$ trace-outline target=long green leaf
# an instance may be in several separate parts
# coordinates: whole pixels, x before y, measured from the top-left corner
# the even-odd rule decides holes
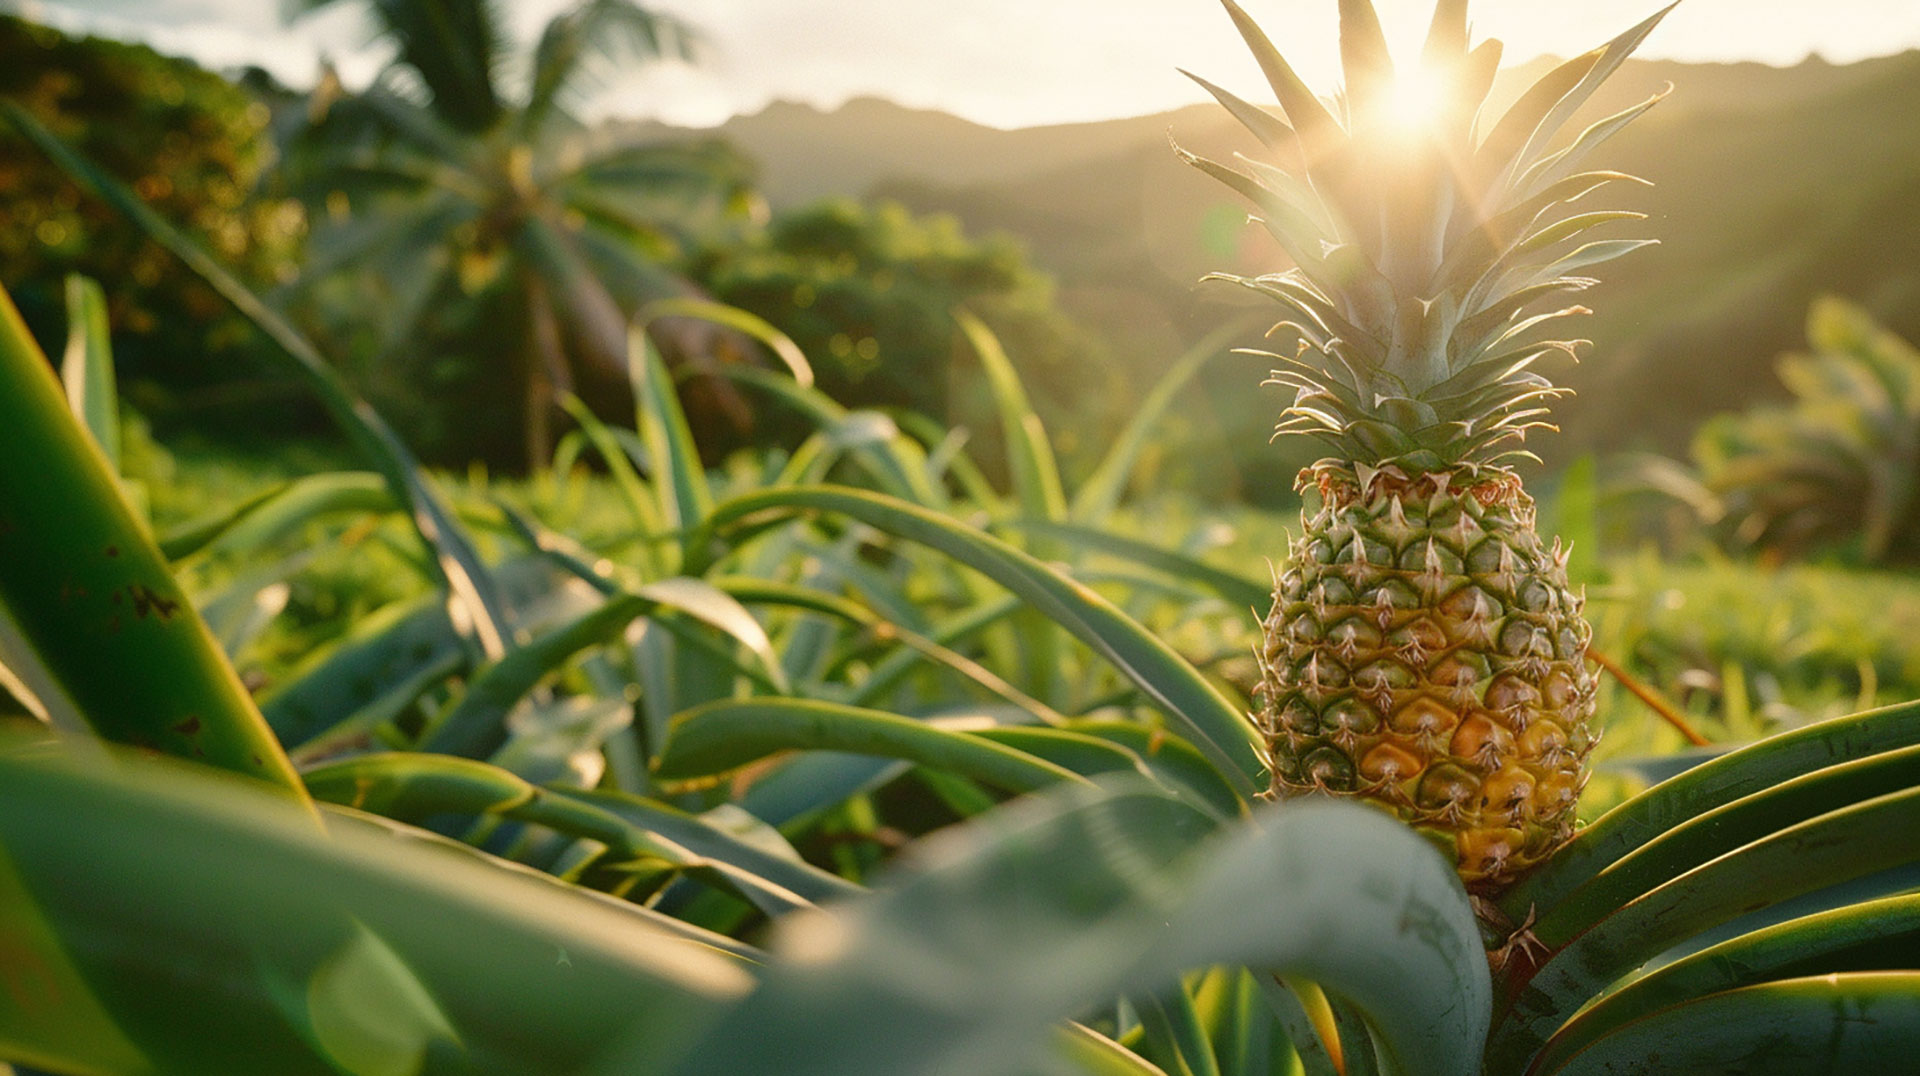
[[[809,905],[809,898],[737,861],[744,855],[753,859],[753,850],[686,816],[678,828],[702,836],[709,847],[720,847],[732,854],[710,857],[635,821],[632,815],[650,813],[645,800],[629,803],[626,810],[613,810],[611,804],[569,789],[535,787],[501,768],[465,759],[415,753],[369,755],[321,767],[306,774],[307,785],[318,799],[376,812],[401,821],[423,822],[439,813],[488,814],[544,827],[567,836],[604,845],[613,858],[629,860],[639,856],[728,889],[774,916]],[[788,862],[785,873],[812,881]],[[760,867],[773,858],[762,855],[753,861]],[[827,890],[841,896],[849,889]]]
[[[784,332],[751,312],[723,303],[688,296],[651,301],[639,311],[635,321],[643,328],[656,319],[680,317],[707,321],[755,338],[768,347],[787,367],[795,382],[802,387],[811,387],[816,379],[803,351]]]
[[[1053,1027],[1103,1000],[1171,987],[1185,970],[1222,963],[1299,972],[1321,978],[1368,1013],[1402,1072],[1415,1076],[1475,1074],[1490,996],[1485,965],[1467,901],[1450,866],[1405,827],[1376,812],[1344,804],[1297,805],[1262,813],[1258,825],[1219,835],[1206,815],[1135,787],[1074,787],[1018,803],[957,828],[886,890],[828,916],[788,921],[760,989],[713,1030],[675,1076],[773,1071],[799,1076],[873,1072],[909,1074],[1030,1072]],[[612,1057],[598,1072],[624,1071]]]
[[[982,364],[1000,417],[1010,472],[1023,513],[1031,518],[1059,521],[1066,517],[1066,504],[1059,471],[1045,428],[1032,407],[1015,368],[991,330],[975,316],[964,310],[956,310],[954,316]]]
[[[1249,796],[1264,784],[1256,734],[1241,712],[1171,648],[1098,595],[1020,551],[942,515],[880,495],[830,487],[807,487],[750,494],[717,507],[711,525],[716,529],[763,511],[798,507],[843,514],[893,534],[928,545],[990,577],[1055,621],[1113,664],[1178,723],[1181,733],[1212,760],[1235,786]]]
[[[469,668],[468,660],[444,602],[437,595],[383,607],[351,626],[341,640],[316,650],[283,679],[268,686],[261,694],[261,707],[275,733],[291,748],[309,747],[314,738],[400,692],[435,668]],[[592,591],[570,580],[541,555],[504,560],[493,572],[508,613],[521,626],[532,630],[582,614],[598,604]]]
[[[1063,729],[1026,727],[1009,725],[971,730],[970,735],[1015,749],[1086,777],[1126,772],[1153,782],[1157,780],[1140,757],[1130,750],[1105,739]]]
[[[587,406],[575,396],[568,394],[561,397],[560,404],[568,412],[600,455],[638,528],[638,544],[643,566],[654,575],[664,570],[659,551],[650,539],[670,529],[663,522],[659,506],[652,500],[633,463],[613,432],[593,414]]]
[[[1164,1070],[1146,1061],[1124,1047],[1080,1024],[1069,1024],[1058,1033],[1059,1054],[1075,1066],[1073,1070],[1078,1076],[1167,1076]]]
[[[0,654],[55,717],[80,722],[102,737],[220,766],[261,780],[302,801],[306,797],[289,762],[220,648],[168,568],[152,538],[127,504],[101,450],[73,417],[52,370],[4,291],[0,291],[0,430],[5,430],[5,451],[0,453]]]
[[[1081,720],[1066,725],[1069,731],[1100,738],[1128,748],[1161,783],[1185,790],[1189,797],[1225,819],[1245,816],[1250,804],[1229,780],[1193,745],[1162,728],[1135,722]]]
[[[583,649],[617,639],[632,621],[664,609],[684,612],[724,632],[756,654],[777,689],[785,678],[763,629],[737,601],[702,580],[678,577],[644,585],[630,593],[623,593],[520,646],[478,674],[462,696],[423,738],[420,750],[478,757],[497,749],[506,739],[505,719],[510,711],[540,682]]]
[[[445,667],[451,660],[454,670],[465,666],[465,653],[437,595],[383,607],[351,627],[344,639],[317,651],[283,678],[262,691],[260,706],[275,734],[290,748],[297,748],[427,669]]]
[[[1192,1001],[1184,987],[1177,987],[1157,995],[1146,995],[1135,1000],[1134,1004],[1145,1030],[1145,1038],[1152,1054],[1167,1059],[1171,1064],[1161,1066],[1172,1076],[1220,1076],[1218,1064]]]
[[[336,513],[370,513],[391,511],[396,507],[389,486],[380,475],[364,472],[335,472],[303,476],[263,493],[230,510],[221,511],[187,525],[161,539],[161,548],[168,557],[177,561],[192,556],[253,555],[317,519]]]
[[[175,255],[273,341],[348,438],[381,470],[399,502],[406,504],[423,539],[436,551],[434,565],[465,615],[455,621],[470,626],[478,649],[489,658],[504,653],[504,629],[493,582],[477,552],[401,439],[386,422],[348,388],[335,369],[304,336],[196,244],[156,214],[123,185],[66,146],[17,103],[0,100],[0,112],[71,177],[133,221],[139,229]]]
[[[1213,1051],[1222,1076],[1270,1076],[1291,1050],[1283,1027],[1269,1011],[1251,974],[1241,968],[1216,967],[1194,978],[1189,984],[1195,1011]]]
[[[883,487],[883,492],[922,504],[936,507],[945,503],[944,495],[929,478],[927,455],[912,439],[898,433],[880,445],[858,444],[851,452]],[[845,427],[855,414],[814,387],[797,383],[765,369],[739,364],[727,364],[719,369],[728,379],[764,392],[803,415],[822,432],[830,434]]]
[[[1135,410],[1090,476],[1073,497],[1070,517],[1077,522],[1098,526],[1106,520],[1119,504],[1140,457],[1149,442],[1153,430],[1189,382],[1213,359],[1229,353],[1228,345],[1244,336],[1257,322],[1252,316],[1234,319],[1211,332],[1176,359]]]
[[[1920,787],[1855,804],[1788,827],[1681,875],[1607,916],[1554,954],[1529,982],[1497,1028],[1489,1056],[1499,1064],[1517,1063],[1538,1050],[1556,1028],[1607,984],[1703,929],[1802,894],[1920,859]]]
[[[1920,703],[1906,703],[1821,722],[1774,736],[1701,764],[1633,798],[1600,818],[1500,900],[1503,908],[1519,922],[1531,907],[1548,908],[1628,853],[1684,821],[1712,809],[1820,768],[1877,753],[1920,744]]]
[[[549,789],[552,793],[594,804],[651,833],[681,845],[701,855],[727,862],[787,889],[809,901],[818,902],[848,898],[861,892],[857,885],[805,863],[790,847],[782,844],[777,852],[744,840],[702,816],[690,814],[664,803],[612,790]]]
[[[330,815],[324,837],[305,813],[243,781],[141,759],[88,760],[8,741],[0,749],[0,904],[0,941],[13,956],[0,969],[0,1053],[58,1070],[311,1073],[415,1071],[430,1052],[436,1071],[513,1074],[577,1072],[626,1033],[646,1042],[647,1057],[628,1071],[656,1071],[751,984],[745,969],[672,922],[520,870],[499,869],[425,839],[395,840],[350,817]],[[103,1059],[104,1041],[73,1038],[73,1025],[41,1019],[87,999],[49,994],[62,979],[86,983],[93,1013],[118,1033],[122,1052]],[[52,978],[26,972],[38,962],[57,972]]]
[[[1920,1051],[1920,972],[1898,971],[1821,976],[1753,986],[1701,998],[1645,1017],[1542,1073],[1686,1073],[1690,1076],[1803,1076],[1810,1073],[1898,1073],[1910,1071]]]
[[[1033,791],[1063,781],[1078,782],[1083,779],[1071,770],[1010,747],[967,733],[946,731],[912,718],[819,701],[794,698],[712,702],[675,717],[667,744],[653,763],[657,775],[666,779],[687,779],[724,773],[780,751],[800,749],[858,753],[901,759],[975,778],[1016,792]]]
[[[629,332],[628,373],[638,408],[637,425],[653,469],[652,477],[660,502],[660,518],[673,529],[686,530],[699,524],[712,511],[712,494],[673,379],[643,326]]]
[[[74,273],[66,278],[65,291],[70,330],[60,368],[69,405],[101,450],[112,472],[120,473],[119,410],[105,296],[97,282]]]
[[[1603,1037],[1635,1019],[1699,998],[1738,988],[1807,975],[1909,969],[1920,964],[1920,895],[1911,894],[1829,910],[1736,938],[1688,956],[1629,983],[1586,1010],[1555,1034],[1539,1056],[1538,1067],[1549,1072]]]
[[[1062,725],[1067,719],[1049,706],[1018,690],[990,669],[928,637],[887,620],[856,602],[806,587],[742,577],[713,579],[713,584],[744,603],[781,605],[823,613],[859,626],[882,639],[902,642],[902,651],[948,667],[988,691],[1025,710],[1047,724]],[[860,703],[872,695],[864,689],[848,702]]]
[[[1207,588],[1237,606],[1260,608],[1272,602],[1272,587],[1225,570],[1217,569],[1194,558],[1092,526],[1023,519],[1006,521],[1000,525],[1056,540],[1071,548],[1091,550],[1123,558]]]
[[[1558,948],[1634,899],[1697,866],[1791,826],[1854,803],[1920,785],[1920,745],[1823,768],[1701,814],[1677,826],[1630,853],[1552,908],[1542,909],[1534,929],[1536,939],[1550,948]]]

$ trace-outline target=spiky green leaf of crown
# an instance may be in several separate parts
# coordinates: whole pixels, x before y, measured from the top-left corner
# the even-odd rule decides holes
[[[1530,88],[1484,133],[1478,122],[1502,54],[1496,39],[1469,48],[1465,0],[1440,0],[1419,65],[1437,96],[1432,123],[1413,129],[1395,119],[1395,71],[1370,0],[1339,0],[1345,91],[1332,107],[1315,97],[1235,0],[1222,0],[1280,102],[1285,120],[1189,73],[1264,144],[1266,160],[1236,155],[1236,167],[1178,152],[1255,204],[1257,217],[1297,265],[1289,271],[1252,278],[1214,274],[1270,296],[1286,307],[1302,345],[1297,355],[1266,354],[1281,364],[1271,381],[1297,390],[1277,432],[1318,435],[1344,459],[1427,471],[1530,455],[1511,447],[1531,429],[1546,427],[1547,403],[1566,392],[1533,368],[1546,355],[1573,354],[1582,341],[1545,338],[1548,326],[1588,310],[1575,305],[1539,312],[1549,299],[1596,284],[1585,271],[1655,241],[1589,238],[1592,229],[1643,213],[1570,210],[1569,205],[1613,181],[1646,182],[1619,172],[1581,169],[1591,152],[1664,96],[1665,92],[1595,124],[1562,145],[1555,136],[1672,8],[1668,7],[1601,47],[1559,66]]]

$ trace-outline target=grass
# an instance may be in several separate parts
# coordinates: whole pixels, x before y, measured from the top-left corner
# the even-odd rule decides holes
[[[1668,559],[1650,550],[1609,558],[1588,594],[1596,647],[1620,660],[1680,709],[1711,740],[1741,742],[1824,718],[1920,697],[1920,576],[1826,564],[1770,565],[1708,552]],[[253,681],[266,682],[379,607],[426,592],[404,520],[372,524],[350,518],[305,526],[279,543],[285,555],[303,559],[290,578],[285,610],[240,657]],[[170,450],[143,438],[137,425],[128,426],[128,473],[149,491],[156,531],[163,534],[337,460],[324,446],[295,445],[263,455],[196,440]],[[1125,507],[1112,519],[1112,532],[1188,555],[1213,568],[1264,583],[1262,565],[1282,563],[1297,516],[1241,506],[1210,507],[1178,493],[1160,491]],[[527,479],[502,479],[477,469],[463,476],[441,476],[464,512],[499,526],[496,499],[520,507],[590,548],[619,557],[633,533],[632,519],[613,480],[581,466],[560,477],[546,471]],[[1244,691],[1252,687],[1258,610],[1220,599],[1148,622],[1186,656]],[[1649,756],[1684,746],[1646,707],[1610,683],[1600,711],[1608,731],[1602,757]],[[1092,555],[1081,574],[1117,600],[1155,575],[1121,558]],[[239,580],[243,566],[216,560],[190,567],[199,594],[210,597]],[[769,465],[741,454],[726,465],[742,485]]]

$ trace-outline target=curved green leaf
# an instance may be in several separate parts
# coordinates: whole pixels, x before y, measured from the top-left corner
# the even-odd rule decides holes
[[[656,574],[663,570],[659,552],[650,538],[667,530],[658,508],[649,498],[648,492],[628,455],[613,432],[576,396],[565,394],[560,399],[561,405],[578,424],[581,431],[600,455],[638,528],[637,544],[646,568]]]
[[[1178,723],[1183,734],[1209,757],[1242,793],[1250,795],[1264,785],[1257,736],[1244,715],[1171,648],[1098,595],[1019,550],[934,512],[875,494],[831,487],[805,487],[750,494],[717,507],[710,525],[716,529],[766,510],[798,507],[847,515],[890,533],[931,546],[995,580],[1074,635],[1113,664]]]
[[[430,670],[443,667],[455,671],[465,666],[465,653],[448,618],[445,603],[436,595],[382,607],[352,626],[344,639],[311,654],[306,661],[262,692],[259,704],[272,730],[291,749],[297,749]]]
[[[1807,975],[1909,969],[1920,965],[1920,895],[1910,894],[1839,908],[1784,923],[1702,950],[1632,981],[1583,1012],[1557,1032],[1542,1051],[1535,1067],[1549,1072],[1606,1035],[1633,1020],[1693,1000],[1737,988]]]
[[[392,840],[353,818],[329,814],[326,836],[313,827],[311,816],[243,781],[133,757],[104,761],[3,741],[0,749],[0,870],[26,898],[0,901],[0,940],[15,953],[37,917],[58,946],[28,950],[83,979],[123,1037],[159,1072],[256,1072],[269,1057],[276,1073],[333,1073],[342,1050],[367,1044],[330,1035],[340,1015],[315,1002],[355,939],[370,934],[390,956],[389,978],[441,1012],[457,1041],[411,1040],[410,1053],[431,1050],[441,1071],[526,1074],[578,1072],[623,1029],[644,1029],[655,1070],[751,985],[735,960],[692,940],[696,932],[631,906],[575,890],[530,872],[487,865],[430,839]],[[0,1053],[63,1069],[86,1064],[100,1044],[74,1040],[37,1016],[66,1002],[43,992],[52,981],[27,975],[0,992]],[[24,967],[10,958],[0,977]]]
[[[1683,874],[1606,916],[1554,954],[1529,981],[1497,1028],[1489,1056],[1497,1064],[1514,1064],[1536,1052],[1559,1025],[1590,1000],[1604,986],[1699,931],[1793,897],[1920,858],[1920,788],[1913,788],[1845,807],[1783,829]]]
[[[1193,745],[1161,728],[1136,722],[1081,720],[1069,723],[1066,727],[1069,731],[1100,738],[1125,747],[1141,760],[1161,783],[1185,790],[1194,802],[1204,804],[1223,819],[1245,816],[1250,805],[1230,781]]]
[[[1031,1072],[1053,1026],[1109,998],[1170,987],[1185,970],[1223,963],[1297,972],[1319,979],[1367,1013],[1394,1062],[1409,1076],[1468,1076],[1476,1072],[1491,992],[1471,911],[1452,868],[1417,836],[1381,813],[1347,804],[1294,805],[1263,811],[1255,825],[1220,834],[1206,814],[1122,784],[1108,789],[1075,786],[1017,803],[945,832],[914,869],[874,896],[825,914],[787,920],[761,988],[711,1032],[676,1075],[778,1071],[798,1076],[869,1072],[907,1074]],[[616,1056],[596,1071],[623,1072]]]
[[[1273,588],[1228,571],[1215,568],[1192,557],[1091,526],[1037,520],[1017,519],[996,523],[1057,541],[1068,548],[1092,550],[1124,558],[1174,577],[1209,589],[1236,606],[1262,608],[1271,604]]]
[[[895,426],[895,434],[878,443],[851,444],[851,453],[881,485],[884,492],[918,503],[937,506],[945,503],[945,497],[932,482],[925,452]],[[764,392],[800,413],[830,438],[837,431],[845,430],[857,415],[878,413],[850,411],[817,388],[796,383],[769,370],[739,364],[722,365],[720,372],[731,380]]]
[[[265,492],[235,507],[189,523],[160,540],[163,553],[176,562],[195,555],[253,554],[322,516],[339,512],[366,513],[393,511],[395,504],[389,486],[380,475],[364,472],[336,472],[302,476]]]
[[[1075,522],[1097,526],[1105,521],[1118,506],[1141,455],[1149,443],[1153,430],[1185,387],[1212,359],[1231,353],[1227,346],[1254,328],[1260,320],[1250,316],[1231,320],[1209,333],[1175,360],[1142,400],[1089,477],[1073,496],[1069,516]],[[1251,110],[1262,118],[1267,113]]]
[[[1632,851],[1551,909],[1542,909],[1534,929],[1538,941],[1556,949],[1634,899],[1712,859],[1821,814],[1885,794],[1920,785],[1920,745],[1826,767],[1698,815]]]
[[[1107,740],[1064,729],[1014,726],[994,726],[970,731],[970,735],[1009,747],[1086,777],[1118,773],[1132,774],[1157,784],[1157,780],[1141,758],[1130,750]]]
[[[504,652],[504,630],[494,584],[481,559],[436,490],[395,431],[361,399],[357,398],[311,342],[196,244],[148,208],[132,191],[63,144],[17,103],[0,100],[0,113],[77,182],[108,202],[148,236],[165,247],[278,346],[268,353],[285,357],[352,443],[372,460],[391,486],[396,499],[408,506],[417,530],[436,554],[434,563],[453,599],[463,605],[478,650],[490,659]]]
[[[801,863],[796,855],[788,860],[748,845],[696,817],[667,806],[620,793],[533,786],[500,767],[450,756],[387,752],[318,767],[305,775],[309,789],[318,799],[385,815],[400,821],[423,823],[436,814],[492,815],[546,827],[567,836],[600,842],[616,857],[646,856],[730,889],[774,916],[818,900],[853,895],[859,887]]]
[[[677,530],[692,528],[706,518],[712,507],[712,492],[672,377],[641,322],[628,333],[628,371],[638,410],[638,429],[653,469],[652,478],[660,502],[659,515],[666,525]]]
[[[855,602],[811,588],[744,577],[714,579],[714,585],[746,604],[772,604],[820,612],[862,627],[881,640],[898,640],[909,657],[916,656],[944,665],[996,695],[1034,715],[1043,722],[1053,725],[1064,725],[1067,719],[1049,706],[1018,690],[985,666],[924,635],[901,626]],[[866,688],[878,675],[877,670],[849,702],[860,704],[873,696]]]
[[[802,387],[812,387],[816,378],[802,349],[789,337],[769,322],[750,312],[734,306],[709,300],[689,297],[676,297],[652,301],[638,311],[635,322],[643,327],[660,318],[683,317],[707,321],[748,335],[764,344],[786,365],[794,380]]]
[[[288,760],[219,646],[181,588],[144,525],[127,504],[101,450],[70,413],[61,387],[9,298],[0,290],[0,427],[7,443],[0,453],[0,649],[8,666],[61,723],[78,721],[102,737],[212,764],[259,779],[302,801],[306,797]]]
[[[71,411],[92,437],[113,473],[120,473],[119,410],[105,296],[97,282],[77,274],[69,274],[64,283],[69,333],[59,370]]]
[[[1774,736],[1701,764],[1633,798],[1597,820],[1501,899],[1501,906],[1518,922],[1531,907],[1550,907],[1628,853],[1684,821],[1712,809],[1820,768],[1881,752],[1920,744],[1920,703],[1906,703],[1821,722]]]
[[[860,893],[860,887],[840,877],[807,864],[790,847],[782,844],[777,852],[751,844],[702,816],[687,813],[669,805],[615,790],[548,789],[553,793],[596,805],[642,829],[683,846],[700,855],[733,864],[813,902],[843,899]]]
[[[490,753],[506,741],[505,717],[536,685],[585,648],[617,638],[632,621],[662,609],[678,610],[710,625],[744,645],[758,657],[775,688],[780,690],[785,677],[763,629],[736,600],[701,580],[679,577],[646,584],[631,592],[615,595],[599,606],[513,649],[499,661],[478,672],[465,692],[422,738],[421,751],[477,756]]]
[[[666,746],[653,762],[656,775],[669,780],[705,777],[730,771],[782,750],[824,750],[896,758],[974,778],[1016,792],[1034,791],[1063,781],[1078,782],[1084,780],[1073,771],[975,735],[943,730],[912,718],[837,704],[801,699],[756,699],[708,703],[676,716]]]
[[[956,309],[953,315],[982,364],[999,414],[1016,495],[1024,514],[1032,518],[1059,521],[1066,517],[1066,504],[1058,466],[1044,426],[1033,409],[1014,367],[991,330],[980,319],[963,309]]]
[[[1802,1076],[1809,1073],[1892,1073],[1909,1071],[1920,1050],[1920,971],[1845,974],[1792,980],[1729,991],[1674,1006],[1634,1022],[1555,1067],[1539,1069],[1540,1073],[1686,1073],[1690,1076]]]

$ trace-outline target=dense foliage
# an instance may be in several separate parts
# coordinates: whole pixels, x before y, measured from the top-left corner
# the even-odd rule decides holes
[[[622,385],[627,321],[645,302],[688,294],[691,286],[666,266],[702,227],[750,205],[751,166],[722,143],[654,144],[596,138],[570,111],[606,61],[647,62],[692,55],[692,29],[675,18],[624,0],[582,0],[551,17],[530,53],[516,49],[496,5],[464,0],[436,5],[371,3],[363,5],[396,57],[372,86],[350,94],[329,76],[306,108],[309,122],[290,137],[279,182],[307,205],[315,230],[293,304],[369,395],[411,430],[415,445],[442,459],[486,458],[531,467],[546,457],[560,396]],[[684,325],[662,339],[677,354],[712,351],[713,333]]]
[[[1693,451],[1703,485],[1717,501],[1711,506],[1732,542],[1793,557],[1845,542],[1869,563],[1920,561],[1920,351],[1881,326],[1857,306],[1832,297],[1815,304],[1807,319],[1808,353],[1783,357],[1776,368],[1794,401],[1716,417],[1698,433]]]
[[[897,211],[828,206],[787,217],[742,254],[710,257],[767,316],[706,301],[642,301],[555,252],[597,234],[528,179],[552,144],[500,136],[565,79],[499,93],[494,8],[480,0],[368,0],[402,59],[382,84],[348,102],[334,179],[358,182],[333,242],[361,223],[399,258],[335,280],[332,303],[408,281],[404,236],[429,236],[423,319],[394,326],[378,307],[330,306],[325,341],[382,352],[447,329],[431,317],[448,297],[463,331],[548,348],[537,269],[602,310],[584,323],[632,410],[608,421],[564,389],[563,364],[524,397],[529,475],[508,483],[423,469],[407,442],[427,430],[369,407],[344,364],[182,230],[16,102],[0,101],[0,120],[251,323],[281,377],[301,386],[339,429],[359,470],[176,459],[120,411],[106,302],[82,277],[64,283],[68,338],[54,363],[0,294],[0,1063],[56,1072],[738,1076],[1037,1072],[1065,1076],[1505,1076],[1666,1071],[1737,1076],[1904,1071],[1920,1044],[1920,704],[1874,705],[1920,693],[1909,631],[1885,606],[1913,581],[1598,557],[1592,468],[1563,474],[1544,520],[1583,552],[1562,570],[1591,589],[1599,697],[1608,735],[1580,831],[1505,891],[1469,894],[1454,863],[1386,813],[1348,802],[1266,802],[1272,746],[1248,719],[1264,653],[1251,612],[1288,584],[1268,559],[1318,557],[1264,514],[1218,511],[1141,481],[1164,421],[1245,326],[1225,323],[1160,368],[1141,404],[1105,424],[1074,468],[1057,460],[1058,429],[994,326],[1016,340],[1045,291],[1009,249]],[[676,357],[794,422],[795,444],[716,457],[690,413]],[[1556,70],[1494,127],[1494,146],[1535,142],[1659,17]],[[933,361],[978,363],[975,413],[929,419],[888,362],[887,326]],[[621,0],[588,0],[549,25],[532,70],[563,69],[617,20],[657,48],[663,24]],[[1412,566],[1374,554],[1351,526],[1314,602],[1346,577],[1447,577],[1433,541]],[[1321,109],[1236,4],[1227,5],[1296,124]],[[431,211],[434,143],[505,187]],[[1342,3],[1351,71],[1378,77],[1386,44],[1369,3]],[[1852,314],[1831,311],[1822,351],[1910,358]],[[1411,588],[1383,585],[1377,607],[1348,607],[1326,633],[1359,639]],[[1441,0],[1436,47],[1466,55],[1465,4]],[[1225,93],[1221,101],[1277,141],[1295,137],[1270,114]],[[528,211],[488,245],[466,245],[497,211]],[[842,397],[821,390],[805,350],[770,320],[805,336]],[[538,430],[556,402],[574,423],[549,450]],[[1720,743],[1673,755],[1694,724]],[[748,347],[780,357],[784,371],[738,360]]]
[[[0,98],[19,103],[252,280],[269,284],[284,270],[301,231],[301,215],[292,207],[250,198],[271,158],[267,111],[241,89],[187,61],[163,56],[146,47],[94,37],[75,38],[11,15],[0,15]],[[233,383],[240,326],[206,284],[177,270],[163,249],[105,205],[82,197],[67,178],[9,127],[0,129],[0,260],[28,320],[49,337],[61,330],[64,276],[76,271],[106,282],[110,314],[119,339],[122,374],[130,381],[152,381],[176,391]]]
[[[993,423],[992,407],[952,314],[961,305],[979,316],[1020,360],[1042,414],[1082,429],[1101,427],[1117,404],[1114,367],[1093,335],[1057,311],[1050,279],[1033,269],[1023,248],[1006,236],[970,237],[949,216],[916,216],[894,203],[863,204],[838,198],[777,214],[766,228],[740,241],[706,248],[688,271],[720,300],[758,314],[787,333],[814,359],[821,389],[847,406],[902,409],[985,432]]]

